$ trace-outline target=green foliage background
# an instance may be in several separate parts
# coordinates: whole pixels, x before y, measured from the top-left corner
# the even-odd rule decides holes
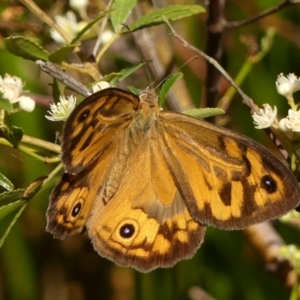
[[[156,270],[148,274],[142,274],[130,269],[120,268],[95,253],[86,234],[64,241],[54,240],[51,235],[45,232],[45,213],[51,188],[59,179],[58,175],[31,201],[11,231],[0,251],[0,299],[75,299],[141,299],[145,300],[174,299],[191,299],[189,295],[192,287],[200,287],[216,299],[228,300],[237,299],[289,299],[290,292],[265,267],[258,255],[251,247],[241,231],[231,232],[208,228],[203,245],[192,259],[178,263],[174,268]],[[299,43],[300,39],[299,28],[300,6],[293,6],[242,28],[227,31],[223,39],[224,51],[222,66],[234,77],[246,60],[247,54],[246,47],[239,42],[242,35],[252,35],[259,40],[264,35],[267,28],[274,27],[277,32],[272,46],[265,58],[253,67],[242,86],[243,90],[259,104],[266,103],[277,106],[281,115],[286,116],[288,108],[284,98],[276,93],[275,81],[279,72],[300,74]],[[2,25],[0,29],[0,75],[7,73],[21,77],[26,81],[26,89],[36,94],[51,96],[51,90],[48,85],[52,80],[40,72],[34,63],[10,54],[4,46],[3,39],[8,36],[22,34],[22,32]],[[23,188],[38,177],[48,174],[55,166],[45,164],[6,146],[0,145],[0,171],[14,183],[15,187]],[[55,132],[61,130],[61,125],[47,121],[44,116],[47,110],[46,105],[38,105],[33,113],[20,112],[9,119],[11,123],[22,128],[26,134],[53,142],[55,141]],[[241,103],[241,98],[237,95],[226,114],[231,117],[227,126],[252,138],[269,147],[272,145],[263,132],[255,130],[248,108]],[[204,50],[206,39],[205,15],[201,14],[175,22],[175,26],[190,43]],[[227,20],[240,20],[257,13],[262,10],[277,4],[276,0],[260,1],[227,1],[224,12]],[[186,84],[194,102],[198,107],[202,89],[201,85],[203,77],[199,69],[204,67],[203,63],[198,65],[198,69],[193,68],[193,61],[182,70]],[[117,71],[130,64],[119,55],[108,52],[104,60],[111,60],[115,63],[104,64],[103,74]],[[299,244],[299,232],[276,221],[275,226],[286,241]],[[165,50],[172,51],[179,65],[195,54],[186,50],[177,43],[176,47]],[[35,2],[47,12],[53,4],[58,14],[66,13],[69,3],[60,4],[41,0]],[[49,32],[45,25],[45,29],[39,33],[38,40],[49,48],[55,47],[49,36]],[[129,79],[125,84],[143,88],[148,84],[147,74],[142,71],[144,80]],[[17,22],[39,22],[26,11]],[[20,6],[19,2],[3,1],[0,4],[0,14],[11,5]],[[135,57],[135,63],[139,61],[139,55],[133,46],[131,56]],[[223,80],[223,91],[229,87]],[[1,222],[0,228],[6,226],[5,222]],[[88,81],[82,77],[78,80]]]

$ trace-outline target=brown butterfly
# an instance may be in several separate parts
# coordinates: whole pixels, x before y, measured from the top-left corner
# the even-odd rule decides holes
[[[62,134],[62,160],[65,170],[65,174],[52,192],[47,213],[47,230],[58,238],[64,239],[81,232],[86,228],[94,246],[100,255],[109,259],[122,266],[130,266],[142,272],[147,272],[159,267],[171,267],[181,260],[192,257],[203,241],[206,225],[211,225],[223,229],[239,229],[283,215],[299,204],[300,192],[297,181],[290,171],[273,155],[263,147],[250,139],[239,134],[180,113],[164,112],[159,109],[156,94],[150,88],[142,92],[140,96],[115,88],[109,88],[94,94],[87,98],[76,107],[66,122]]]

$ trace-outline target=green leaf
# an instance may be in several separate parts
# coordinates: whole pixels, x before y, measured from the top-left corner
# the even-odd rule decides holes
[[[191,16],[197,14],[205,12],[205,8],[200,5],[171,5],[160,9],[156,9],[156,10],[140,18],[134,22],[129,26],[131,31],[135,31],[144,28],[157,25],[164,23],[164,17],[171,21],[174,21],[183,18]]]
[[[2,137],[8,141],[16,148],[19,142],[22,138],[23,134],[23,130],[21,128],[13,126],[10,129],[7,125],[4,125],[0,126],[0,137]]]
[[[119,77],[123,75],[119,72],[113,72],[104,76],[103,77],[101,80],[104,81],[111,83],[116,77]]]
[[[27,202],[25,199],[22,199],[24,190],[14,190],[14,191],[2,193],[0,196],[0,225],[1,223],[0,230],[0,248],[3,244],[5,239],[9,233],[12,227],[26,206]]]
[[[196,118],[204,118],[213,116],[217,115],[221,115],[225,114],[225,111],[219,108],[203,108],[201,109],[193,109],[185,111],[183,112],[186,114]]]
[[[100,13],[97,17],[87,24],[75,37],[71,42],[71,44],[73,44],[80,40],[80,39],[84,34],[86,32],[95,24],[105,16],[115,10],[112,9],[110,9]]]
[[[114,10],[111,14],[111,20],[115,33],[117,33],[121,31],[122,25],[126,20],[130,13],[131,13],[137,2],[136,0],[115,0],[112,5],[112,9],[114,9]]]
[[[47,176],[44,176],[39,178],[34,181],[24,190],[23,189],[6,192],[0,194],[0,224],[1,222],[0,231],[0,247],[1,247],[5,239],[9,233],[12,227],[15,223],[25,208],[31,198],[40,190],[43,185],[43,183]]]
[[[12,191],[14,189],[14,185],[13,184],[7,177],[0,173],[0,186],[2,186],[5,190]]]
[[[55,78],[53,78],[52,89],[52,93],[53,99],[57,102],[59,101],[59,97],[62,95],[64,95],[66,86]]]
[[[27,202],[23,200],[19,200],[6,206],[7,207],[0,208],[0,220],[1,224],[0,231],[0,247],[2,246],[12,227],[18,219],[23,211],[27,205]]]
[[[146,62],[142,62],[137,65],[135,65],[131,67],[123,69],[119,72],[117,73],[121,74],[112,79],[110,83],[112,84],[110,85],[114,85],[123,80],[127,77],[129,76],[137,70],[146,64]]]
[[[10,134],[12,145],[13,143],[14,147],[17,147],[18,144],[21,140],[23,136],[23,129],[15,126],[12,126]]]
[[[159,97],[159,106],[163,106],[163,104],[166,98],[169,91],[174,84],[177,80],[183,77],[183,75],[181,72],[177,72],[177,73],[172,74],[164,83],[161,89],[160,88]]]
[[[71,53],[74,49],[75,48],[80,45],[80,42],[76,42],[78,43],[73,43],[69,45],[64,46],[57,50],[53,52],[49,55],[49,61],[53,62],[54,63],[59,63],[65,59],[69,53]]]
[[[9,52],[15,55],[23,58],[26,59],[34,61],[39,60],[47,61],[49,56],[49,53],[39,45],[30,40],[20,36],[15,36],[13,37],[9,37],[4,39],[5,45]]]
[[[3,109],[9,113],[13,111],[13,107],[11,103],[6,99],[3,98],[3,94],[1,92],[0,95],[0,109]]]
[[[136,95],[139,95],[141,90],[133,86],[129,86],[127,87],[130,92]]]
[[[17,189],[19,190],[7,191],[9,192],[4,192],[1,194],[0,195],[0,210],[16,202],[21,200],[24,201],[28,201],[25,199],[23,199],[24,191],[26,190],[22,189]]]

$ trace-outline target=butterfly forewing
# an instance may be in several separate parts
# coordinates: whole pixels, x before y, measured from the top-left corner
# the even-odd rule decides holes
[[[166,161],[169,161],[169,167],[172,171],[173,177],[177,178],[180,191],[192,216],[197,220],[206,224],[214,225],[221,228],[240,229],[256,223],[281,216],[296,206],[300,198],[300,193],[296,179],[282,163],[271,153],[255,142],[243,136],[200,120],[181,114],[165,113],[161,115],[163,127],[161,134],[164,138],[164,143],[162,147],[166,147]]]
[[[107,89],[94,94],[79,104],[72,113],[65,124],[62,137],[62,160],[65,166],[66,171],[70,173],[78,173],[94,160],[103,154],[113,141],[119,138],[123,131],[130,126],[133,118],[134,112],[138,109],[139,101],[138,97],[132,94],[116,89]]]

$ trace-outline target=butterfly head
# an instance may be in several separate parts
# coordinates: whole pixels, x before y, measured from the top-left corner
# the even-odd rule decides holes
[[[149,85],[146,89],[141,91],[139,95],[139,96],[141,103],[145,103],[149,105],[151,107],[158,107],[158,96],[155,90],[152,86],[153,85]]]

